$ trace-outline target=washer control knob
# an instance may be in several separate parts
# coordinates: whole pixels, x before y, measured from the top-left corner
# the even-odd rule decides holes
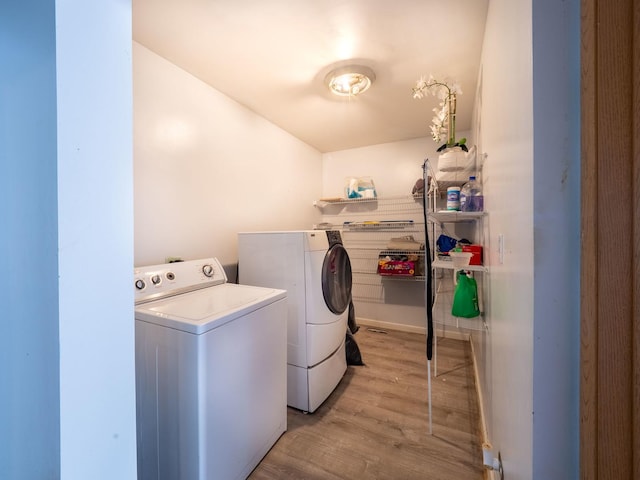
[[[142,290],[146,287],[146,283],[141,279],[137,279],[135,282],[135,288],[138,290]]]
[[[205,264],[202,268],[202,270],[205,276],[208,277],[212,277],[214,274],[214,270],[213,266],[209,264]]]
[[[155,285],[159,285],[161,282],[161,276],[157,274],[156,274],[151,277],[151,282]]]

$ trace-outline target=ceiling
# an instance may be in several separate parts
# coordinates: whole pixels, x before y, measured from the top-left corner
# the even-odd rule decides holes
[[[411,88],[421,76],[432,74],[439,79],[447,77],[458,82],[463,92],[457,103],[457,130],[469,130],[478,75],[488,0],[133,0],[133,39],[141,44],[322,152],[329,152],[426,136],[430,135],[429,125],[438,100],[430,95],[420,100],[412,99]],[[324,83],[324,77],[334,66],[355,63],[370,67],[376,73],[376,80],[370,89],[358,97],[338,97],[330,94]]]

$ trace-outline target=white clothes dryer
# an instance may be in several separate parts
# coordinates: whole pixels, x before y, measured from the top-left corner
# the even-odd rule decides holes
[[[242,232],[238,236],[238,255],[239,259],[238,278],[242,284],[283,289],[287,291],[288,314],[287,327],[287,401],[289,406],[308,412],[314,412],[336,387],[346,370],[345,340],[352,282],[349,256],[342,243],[339,231],[308,230],[302,231]]]
[[[209,479],[245,479],[286,429],[286,292],[281,290],[230,284],[217,258],[141,267],[134,269],[138,464],[138,477],[142,480]]]

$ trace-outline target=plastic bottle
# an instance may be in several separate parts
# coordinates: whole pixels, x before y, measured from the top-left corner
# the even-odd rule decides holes
[[[484,203],[483,199],[484,199],[481,186],[476,180],[476,176],[470,176],[468,182],[464,184],[460,192],[460,207],[461,211],[472,212],[478,212],[483,211]]]

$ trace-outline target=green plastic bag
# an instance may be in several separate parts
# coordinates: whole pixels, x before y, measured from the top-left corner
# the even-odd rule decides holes
[[[479,316],[480,312],[478,303],[477,284],[475,279],[466,275],[463,270],[456,273],[457,282],[452,305],[452,315],[456,317],[471,318]]]

